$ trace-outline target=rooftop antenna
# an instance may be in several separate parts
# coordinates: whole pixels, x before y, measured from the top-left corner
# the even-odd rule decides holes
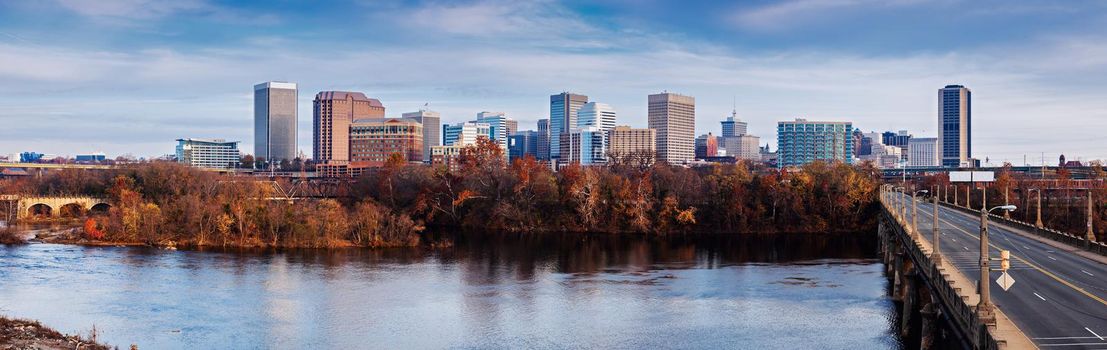
[[[738,119],[736,113],[736,96],[732,95],[732,119],[736,120]]]

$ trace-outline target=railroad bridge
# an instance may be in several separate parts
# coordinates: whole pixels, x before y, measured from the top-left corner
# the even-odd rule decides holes
[[[93,213],[105,213],[110,209],[110,205],[105,198],[86,196],[36,196],[2,195],[0,200],[8,202],[17,219],[33,218],[80,217]]]

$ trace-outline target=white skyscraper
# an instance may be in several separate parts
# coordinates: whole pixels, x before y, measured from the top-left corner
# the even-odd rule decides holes
[[[685,164],[694,160],[695,118],[695,101],[694,97],[665,92],[648,96],[648,128],[657,130],[656,139],[656,145],[657,160],[673,164]]]
[[[604,132],[614,129],[616,122],[616,111],[610,105],[596,102],[590,102],[583,105],[578,111],[576,127],[581,128],[591,126],[597,127]]]
[[[928,138],[912,137],[908,142],[907,153],[908,151],[908,167],[916,168],[923,167],[937,167],[941,165],[941,161],[938,150],[938,138]]]

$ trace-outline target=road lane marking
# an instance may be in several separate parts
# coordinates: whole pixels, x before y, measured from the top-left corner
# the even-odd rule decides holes
[[[1033,294],[1043,301],[1046,301],[1046,299],[1037,293],[1035,291]]]
[[[1011,258],[1015,259],[1024,263],[1028,266],[1040,272],[1070,288],[1104,305],[1107,305],[1107,301],[1063,279],[1048,271],[1017,256],[1012,253]],[[947,220],[941,219],[941,220],[958,230],[966,234],[979,240],[979,237],[958,226],[951,223]],[[1001,248],[989,242],[989,246],[996,249],[1001,250]]]
[[[962,247],[967,251],[970,249],[967,247]]]
[[[1082,270],[1080,271],[1090,276],[1091,276],[1095,277],[1094,276],[1093,274],[1088,272],[1084,270]]]
[[[1100,340],[1104,340],[1104,338],[1093,331],[1087,327],[1084,328],[1087,330],[1095,336]]]
[[[1023,244],[1023,248],[1026,249],[1030,249],[1028,246],[1024,245]]]
[[[1055,261],[1058,259],[1056,259],[1051,256],[1046,256],[1050,259]]]

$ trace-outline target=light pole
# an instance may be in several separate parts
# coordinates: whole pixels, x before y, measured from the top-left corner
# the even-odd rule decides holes
[[[1094,214],[1093,209],[1092,193],[1091,188],[1088,189],[1087,204],[1087,227],[1085,243],[1086,246],[1089,246],[1091,242],[1095,242],[1096,240],[1095,234],[1093,228],[1093,218]]]
[[[1009,189],[1007,185],[1005,185],[1004,190],[1004,198],[1005,204],[1003,205],[1010,205],[1009,200]],[[1006,219],[1010,219],[1010,212],[1008,211],[1004,211],[1004,218]]]
[[[959,193],[958,189],[956,185],[953,185],[954,199],[953,205],[955,206],[955,207],[959,205],[958,202],[958,193]]]
[[[978,288],[980,295],[980,300],[977,306],[977,316],[985,324],[995,324],[994,306],[990,300],[990,282],[988,232],[988,216],[990,212],[999,209],[1009,211],[1017,209],[1014,205],[1006,205],[996,207],[989,209],[981,209],[980,214],[980,231],[979,235],[980,247],[980,276],[978,282]]]
[[[932,226],[933,240],[933,250],[931,258],[935,266],[940,266],[941,262],[940,245],[940,232],[938,215],[939,209],[938,197],[936,194],[933,198],[933,221]]]
[[[917,209],[917,195],[920,193],[926,194],[930,191],[924,189],[914,192],[911,198],[912,200],[912,237],[918,239],[918,233],[917,218],[918,214]]]

